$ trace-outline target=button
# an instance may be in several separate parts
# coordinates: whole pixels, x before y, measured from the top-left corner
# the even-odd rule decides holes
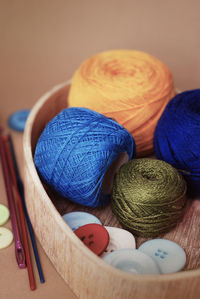
[[[0,205],[0,226],[5,224],[9,218],[10,215],[9,210],[7,207],[1,204]]]
[[[81,212],[75,211],[77,212],[71,212],[66,214],[62,216],[65,221],[73,231],[74,231],[80,227],[87,224],[92,223],[102,224],[99,219],[95,216],[89,213],[85,212]]]
[[[12,243],[13,239],[13,234],[9,229],[2,227],[0,227],[0,249],[6,248],[7,247]]]
[[[135,249],[132,249],[127,248],[123,249],[120,249],[110,253],[104,257],[103,256],[104,261],[121,270],[132,273],[133,274],[160,274],[160,271],[158,266],[154,260],[144,253]]]
[[[95,254],[100,255],[102,254],[105,249],[108,245],[109,241],[109,236],[108,232],[105,228],[105,227],[99,224],[94,223],[90,223],[80,227],[76,230],[74,232],[83,242],[88,248],[92,250]]]
[[[131,248],[135,249],[136,247],[135,239],[133,235],[128,231],[120,228],[114,227],[105,226],[109,234],[110,239],[109,242],[108,246],[104,251],[101,257],[103,257],[113,251],[124,248]]]
[[[24,131],[25,124],[28,116],[30,112],[31,111],[27,109],[25,110],[21,110],[17,111],[14,113],[9,117],[8,122],[9,127],[16,131]]]
[[[176,243],[172,241],[165,239],[154,239],[144,242],[138,249],[138,250],[150,256],[158,265],[160,269],[161,273],[165,274],[174,273],[180,271],[184,266],[186,262],[186,256],[185,252],[182,247],[181,247]]]

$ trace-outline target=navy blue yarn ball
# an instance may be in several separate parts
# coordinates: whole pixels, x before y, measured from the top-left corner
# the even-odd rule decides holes
[[[157,125],[154,136],[154,145],[156,156],[157,158],[165,161],[171,164],[181,172],[188,184],[188,191],[193,196],[200,196],[200,89],[196,89],[183,92],[175,96],[167,105]]]
[[[83,108],[67,108],[54,117],[47,125],[41,135],[37,143],[34,158],[35,165],[42,179],[60,194],[65,197],[81,205],[93,207],[103,206],[107,203],[109,196],[103,194],[102,185],[105,173],[111,164],[115,161],[120,153],[127,152],[130,160],[135,154],[135,143],[133,138],[129,132],[114,120],[91,110]]]

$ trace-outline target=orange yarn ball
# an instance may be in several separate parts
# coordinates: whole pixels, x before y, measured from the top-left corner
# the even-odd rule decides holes
[[[153,153],[153,136],[156,125],[166,105],[175,94],[172,75],[166,65],[156,58],[146,53],[132,50],[113,50],[103,52],[93,56],[83,62],[72,78],[68,102],[69,106],[74,107],[86,107],[103,114],[114,119],[127,129],[135,139],[136,145],[137,156],[144,156]]]

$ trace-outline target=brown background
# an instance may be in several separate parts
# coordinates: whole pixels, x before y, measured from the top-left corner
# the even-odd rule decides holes
[[[199,15],[200,4],[198,0],[183,1],[171,0],[165,1],[155,0],[125,1],[113,0],[70,0],[33,0],[0,0],[0,123],[5,126],[8,116],[17,109],[31,108],[42,94],[58,83],[68,80],[81,62],[91,55],[102,50],[122,48],[135,49],[145,51],[159,58],[168,65],[174,77],[176,87],[182,90],[200,88],[200,41],[199,37],[200,27]],[[37,290],[33,292],[29,291],[27,276],[26,270],[18,270],[13,252],[14,245],[0,251],[0,299],[11,298],[45,298],[54,299],[75,298],[68,287],[56,272],[42,249],[38,244],[46,281],[44,285],[40,284],[35,265],[34,268],[37,286]],[[17,152],[21,170],[22,172],[22,134],[12,132]],[[0,202],[6,204],[6,199],[2,175],[0,171]],[[5,227],[11,227],[10,220]]]

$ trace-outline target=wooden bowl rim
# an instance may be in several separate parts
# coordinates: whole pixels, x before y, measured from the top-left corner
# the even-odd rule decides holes
[[[31,110],[31,111],[27,120],[23,136],[23,141],[24,157],[26,166],[31,174],[35,182],[35,186],[39,193],[43,194],[42,197],[49,209],[55,217],[55,221],[62,231],[67,233],[70,240],[74,245],[78,247],[81,252],[87,257],[89,261],[95,263],[101,270],[102,268],[106,271],[115,276],[119,276],[124,279],[133,281],[139,281],[143,280],[144,282],[159,281],[157,282],[165,281],[180,280],[200,276],[200,269],[182,271],[175,273],[170,274],[148,275],[133,275],[129,273],[122,271],[106,263],[103,259],[98,257],[83,244],[76,236],[70,228],[66,223],[51,201],[46,192],[41,182],[34,164],[31,146],[31,139],[32,129],[34,124],[35,118],[40,109],[49,98],[51,96],[62,89],[70,85],[70,79],[69,81],[56,85],[42,96],[38,100]]]

